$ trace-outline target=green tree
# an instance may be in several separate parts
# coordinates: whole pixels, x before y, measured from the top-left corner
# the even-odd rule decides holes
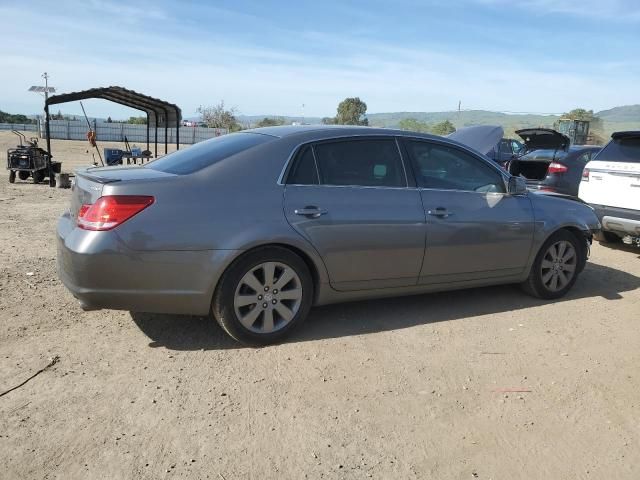
[[[12,123],[29,124],[33,124],[37,122],[22,114],[10,114],[6,112],[0,110],[0,123]]]
[[[354,97],[352,98],[347,98],[340,103],[337,108],[337,115],[335,121],[336,124],[349,125],[368,125],[368,120],[366,117],[367,104],[358,97]]]
[[[577,108],[565,113],[561,117],[561,119],[582,120],[590,121],[594,118],[594,114],[593,110],[588,110],[581,108]]]
[[[445,121],[434,124],[431,129],[431,133],[443,136],[448,135],[456,131],[455,127],[449,120],[445,120]]]
[[[334,117],[325,117],[320,121],[325,125],[335,125],[336,123],[336,118]]]
[[[233,108],[225,109],[224,101],[220,101],[217,105],[206,107],[200,107],[197,111],[201,116],[202,122],[211,128],[224,128],[231,132],[242,130],[242,126],[238,122],[235,115],[237,111]]]
[[[404,118],[399,123],[399,129],[417,132],[428,133],[431,131],[431,125],[425,122],[422,122],[414,118]]]
[[[147,118],[143,116],[135,117],[131,116],[126,122],[126,123],[131,124],[135,124],[146,125],[147,123]]]
[[[286,124],[284,118],[278,117],[274,118],[266,117],[259,121],[256,125],[256,127],[261,127],[278,126]]]
[[[109,116],[106,121],[108,123],[113,123],[112,118]]]

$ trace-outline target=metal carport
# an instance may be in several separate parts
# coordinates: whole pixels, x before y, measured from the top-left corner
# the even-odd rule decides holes
[[[150,125],[154,124],[155,128],[154,154],[157,158],[158,128],[165,127],[165,154],[168,154],[168,125],[175,125],[176,131],[176,149],[179,149],[179,132],[181,120],[181,110],[177,105],[158,99],[118,86],[110,86],[63,94],[55,95],[48,98],[45,103],[47,150],[51,153],[49,118],[49,106],[52,105],[93,98],[102,99],[145,112],[147,116],[147,133],[146,137],[147,149],[149,151],[149,141]]]

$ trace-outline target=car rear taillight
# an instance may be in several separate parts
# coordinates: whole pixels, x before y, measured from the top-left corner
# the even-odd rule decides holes
[[[118,195],[101,197],[93,204],[85,204],[81,206],[78,212],[77,224],[79,228],[87,230],[99,231],[110,230],[121,224],[154,203],[154,197],[150,196]]]
[[[585,168],[582,173],[582,181],[587,182],[589,182],[589,169]]]
[[[548,172],[549,174],[554,173],[564,173],[568,171],[568,167],[563,164],[556,162],[551,162],[548,168]]]

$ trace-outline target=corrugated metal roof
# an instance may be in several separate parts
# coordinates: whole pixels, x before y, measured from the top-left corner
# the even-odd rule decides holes
[[[56,95],[49,97],[47,101],[47,105],[59,104],[86,99],[94,98],[103,99],[139,110],[144,111],[149,116],[149,126],[155,127],[157,118],[158,127],[170,126],[173,127],[180,123],[181,119],[181,110],[177,105],[158,99],[118,86],[110,86],[90,89],[82,91]]]

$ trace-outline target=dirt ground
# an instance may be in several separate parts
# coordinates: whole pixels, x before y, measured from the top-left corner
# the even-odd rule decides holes
[[[59,362],[18,389],[0,397],[0,479],[140,478],[281,479],[319,478],[438,479],[640,479],[640,249],[594,245],[591,260],[569,296],[557,302],[536,301],[510,286],[355,303],[317,308],[287,344],[259,349],[242,348],[228,339],[211,319],[137,314],[114,311],[83,312],[55,276],[55,220],[69,202],[70,191],[25,183],[8,184],[6,172],[0,180],[0,393],[15,386],[59,356]],[[82,156],[82,142],[57,142],[77,151]]]

